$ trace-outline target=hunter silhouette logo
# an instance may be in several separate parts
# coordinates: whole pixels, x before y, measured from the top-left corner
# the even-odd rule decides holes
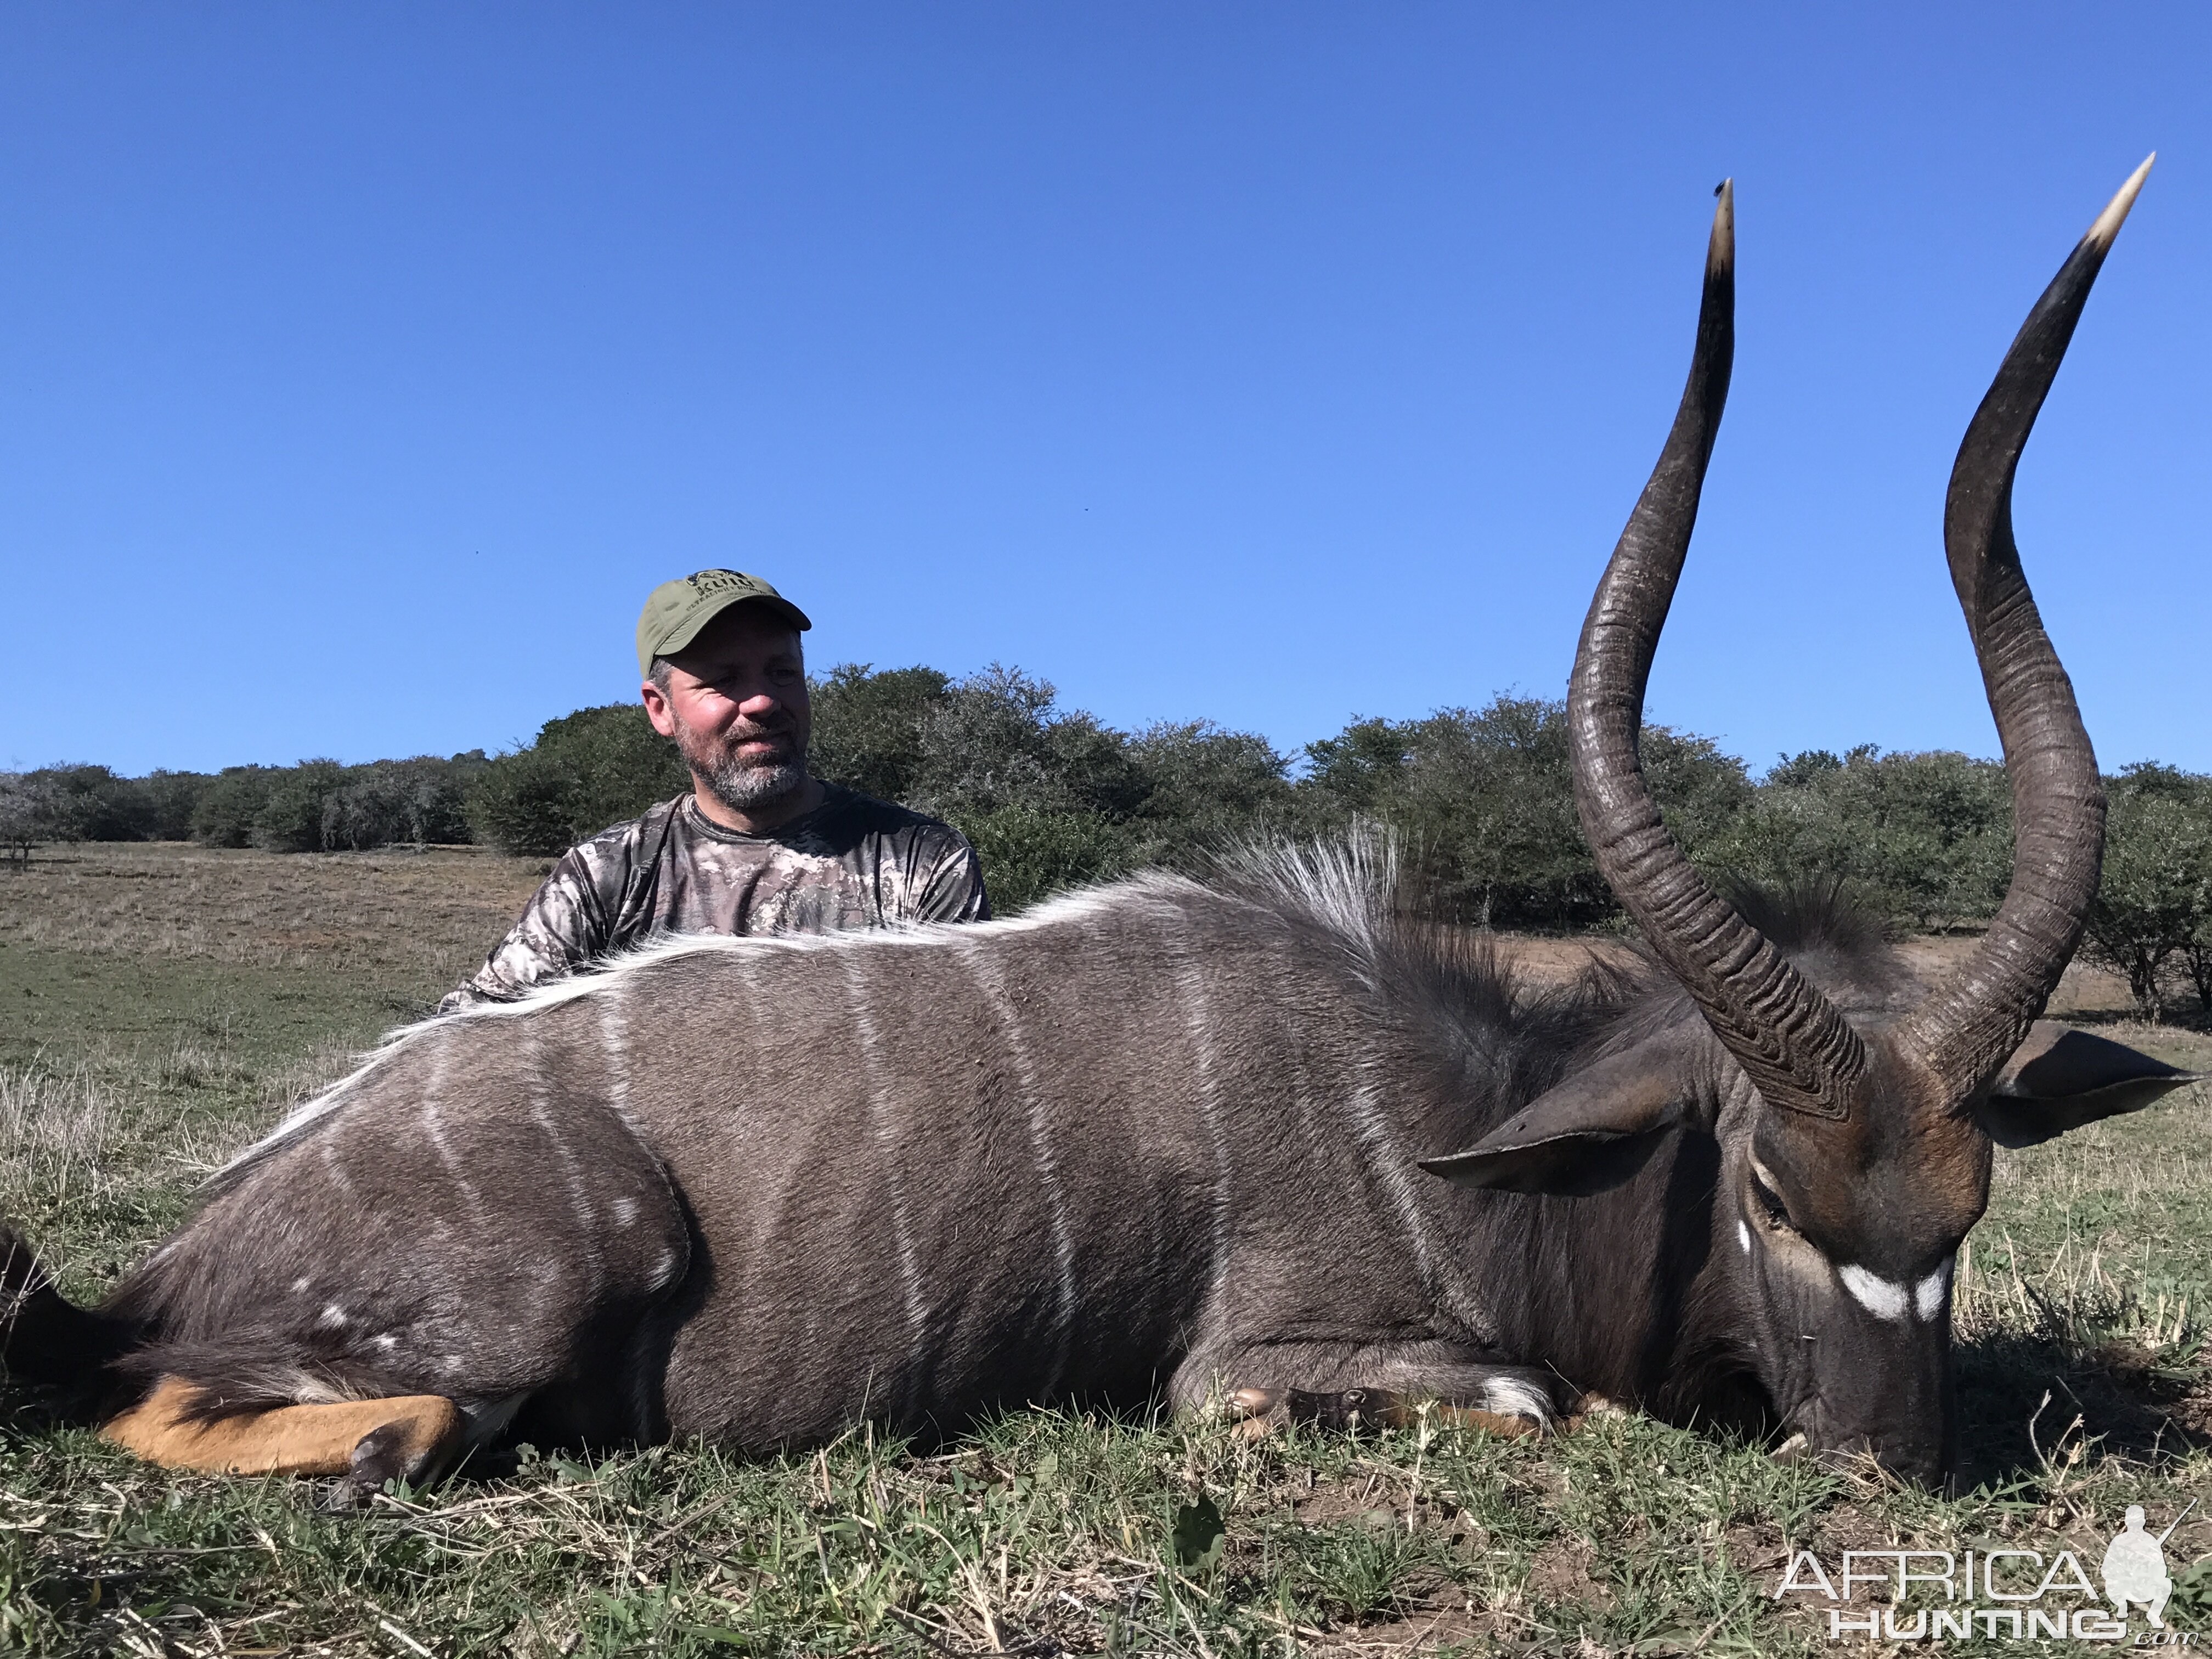
[[[2173,1588],[2165,1564],[2163,1546],[2188,1510],[2154,1537],[2145,1530],[2145,1511],[2141,1505],[2130,1505],[2125,1512],[2124,1530],[2109,1545],[2101,1568],[2106,1594],[2120,1618],[2125,1619],[2130,1602],[2141,1606],[2153,1628],[2165,1628],[2161,1614]]]
[[[2150,1627],[2136,1644],[2193,1647],[2194,1635],[2168,1632],[2163,1616],[2174,1588],[2163,1547],[2196,1504],[2193,1499],[2161,1532],[2148,1532],[2143,1506],[2131,1504],[2101,1559],[2102,1595],[2071,1548],[2053,1553],[2007,1547],[1954,1552],[1898,1548],[1844,1551],[1833,1575],[1811,1550],[1797,1550],[1772,1594],[1778,1601],[1793,1595],[1817,1595],[1827,1601],[1829,1640],[1856,1635],[1893,1642],[1981,1638],[2125,1641],[2130,1607],[2142,1609]],[[1877,1584],[1887,1589],[1886,1607],[1861,1594]],[[1908,1597],[1930,1604],[1907,1610]]]

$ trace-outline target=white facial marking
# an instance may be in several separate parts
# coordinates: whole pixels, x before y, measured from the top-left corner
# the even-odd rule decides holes
[[[1854,1263],[1838,1270],[1845,1289],[1871,1314],[1882,1320],[1898,1322],[1905,1322],[1911,1297],[1907,1286],[1884,1279]]]
[[[380,1349],[388,1352],[395,1349],[398,1344],[398,1338],[392,1333],[380,1334],[374,1340],[375,1345]]]
[[[1915,1310],[1922,1322],[1933,1322],[1941,1311],[1947,1296],[1953,1272],[1953,1262],[1948,1259],[1914,1288]]]
[[[612,1209],[615,1218],[618,1225],[626,1228],[635,1224],[639,1212],[639,1205],[634,1198],[620,1197],[613,1200]]]
[[[318,1327],[335,1328],[344,1327],[349,1322],[346,1315],[337,1304],[330,1304],[324,1307],[317,1321]]]
[[[1740,1245],[1744,1254],[1747,1256],[1752,1253],[1752,1236],[1747,1223],[1740,1218],[1737,1224],[1737,1231]]]
[[[312,1281],[310,1276],[301,1276],[295,1281],[291,1288],[295,1294],[303,1294],[308,1291],[311,1286]]]

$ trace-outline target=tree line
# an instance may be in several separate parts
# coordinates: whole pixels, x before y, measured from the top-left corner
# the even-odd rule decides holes
[[[959,679],[921,666],[882,671],[848,664],[813,682],[817,775],[945,817],[977,845],[999,913],[1012,914],[1060,888],[1148,866],[1197,868],[1224,845],[1256,836],[1327,835],[1364,821],[1392,828],[1424,902],[1469,925],[1557,931],[1611,924],[1619,914],[1583,842],[1573,805],[1564,708],[1557,701],[1512,696],[1408,721],[1361,719],[1289,756],[1257,736],[1194,720],[1123,732],[1060,702],[1052,685],[1000,665]],[[327,760],[126,778],[95,764],[0,775],[0,836],[19,859],[40,841],[191,838],[210,846],[321,853],[467,842],[545,857],[689,787],[681,759],[631,703],[561,716],[515,750],[343,764]],[[1839,880],[1898,929],[1946,932],[1985,921],[2002,896],[2011,868],[2011,809],[2002,765],[1952,752],[1803,751],[1756,777],[1711,739],[1652,724],[1642,734],[1645,768],[1669,826],[1705,867],[1775,884]],[[2112,806],[2104,880],[2085,951],[2126,977],[2142,1012],[2159,1018],[2185,998],[2212,1011],[2212,779],[2143,763],[2107,779]]]

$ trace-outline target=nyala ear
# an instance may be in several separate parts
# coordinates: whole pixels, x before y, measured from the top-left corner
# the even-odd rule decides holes
[[[1669,1031],[1578,1072],[1536,1099],[1499,1127],[1462,1152],[1419,1163],[1424,1170],[1462,1184],[1527,1194],[1583,1197],[1617,1186],[1634,1174],[1656,1150],[1667,1130],[1686,1120],[1694,1094],[1685,1036]]]
[[[2025,1042],[1974,1109],[1978,1121],[1996,1143],[2012,1148],[2035,1145],[2098,1120],[2144,1109],[2173,1089],[2204,1079],[2117,1042],[2051,1021],[2037,1021]]]

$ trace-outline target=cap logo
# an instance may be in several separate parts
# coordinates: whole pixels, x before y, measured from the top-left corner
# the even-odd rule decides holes
[[[702,597],[734,587],[755,591],[759,585],[738,573],[719,570],[696,572],[684,580]]]

